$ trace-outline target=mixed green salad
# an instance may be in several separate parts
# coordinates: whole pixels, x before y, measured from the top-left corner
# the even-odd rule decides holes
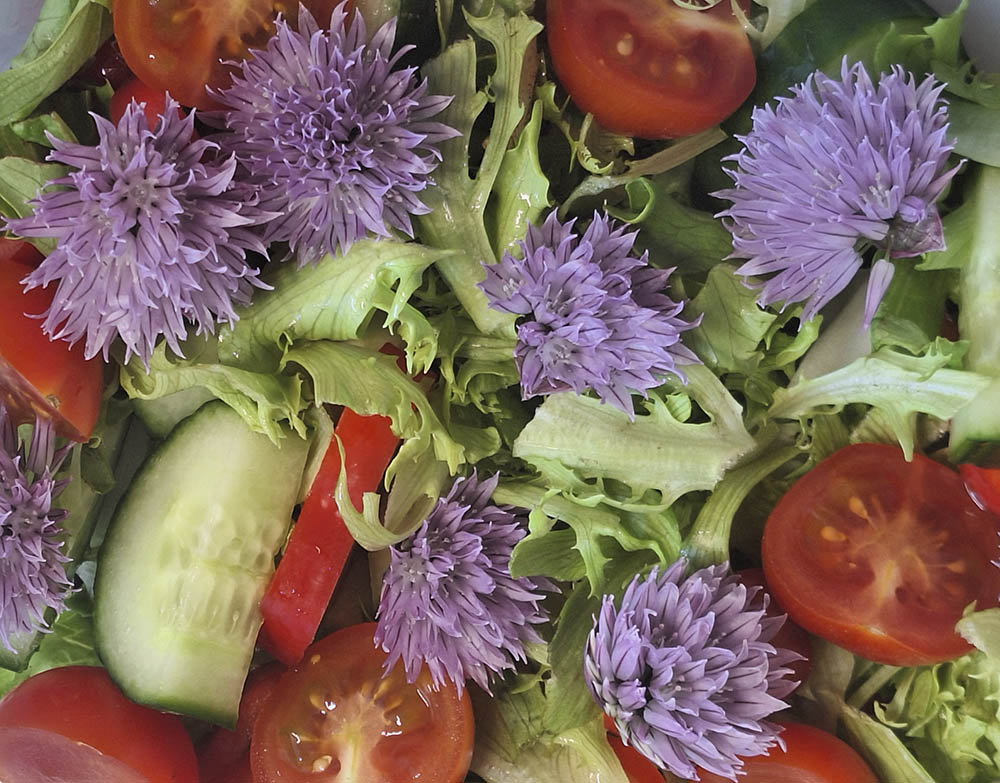
[[[362,621],[398,676],[474,714],[469,782],[769,779],[747,760],[785,753],[781,726],[807,724],[844,740],[860,759],[835,749],[795,760],[789,732],[787,769],[823,780],[983,783],[1000,780],[1000,572],[998,551],[1000,350],[995,324],[1000,280],[1000,78],[971,63],[959,39],[969,1],[942,17],[917,0],[760,0],[756,3],[592,0],[355,0],[355,9],[314,1],[292,24],[263,22],[252,59],[228,63],[227,82],[206,92],[202,76],[188,98],[131,82],[129,55],[144,28],[126,0],[47,0],[25,46],[0,76],[0,208],[6,231],[0,263],[22,264],[0,288],[9,317],[0,340],[3,444],[0,534],[0,693],[58,666],[104,666],[129,699],[183,716],[199,750],[236,723],[247,676],[279,661],[308,676],[313,639]],[[716,77],[662,98],[620,78],[612,54],[670,53],[672,23],[714,51]],[[303,751],[312,771],[293,780],[352,780],[349,762]],[[253,781],[280,780],[278,751],[258,748],[264,712],[253,731]],[[63,353],[23,355],[28,323]],[[181,47],[196,61],[206,21],[192,18]],[[457,717],[431,750],[442,757],[462,733]],[[781,637],[775,606],[809,633]],[[321,512],[343,529],[340,539],[313,526]],[[625,28],[654,5],[656,24]]]

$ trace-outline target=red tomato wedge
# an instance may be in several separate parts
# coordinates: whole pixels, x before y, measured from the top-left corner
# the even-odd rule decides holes
[[[127,82],[114,92],[110,100],[109,113],[111,121],[116,123],[120,120],[129,104],[133,100],[142,105],[146,116],[148,126],[150,130],[155,130],[166,107],[167,93],[163,90],[150,87],[134,77]],[[178,116],[183,116],[183,110],[178,109]]]
[[[363,493],[376,491],[398,445],[398,437],[392,432],[390,419],[379,416],[361,416],[345,408],[335,428],[336,436],[327,448],[322,464],[303,505],[280,562],[260,604],[264,621],[257,643],[287,665],[298,663],[313,639],[355,542],[339,512],[335,496],[336,486],[341,473],[341,458],[337,437],[344,448],[347,487],[351,502],[360,508]]]
[[[39,731],[33,737],[39,744],[20,748],[16,762],[25,766],[33,756],[50,763],[52,753],[63,759],[62,743],[53,737],[63,738],[95,751],[97,756],[119,761],[119,766],[109,764],[109,769],[127,768],[137,776],[109,776],[108,781],[140,780],[149,783],[198,783],[197,763],[191,741],[179,718],[135,704],[122,694],[102,667],[71,666],[47,670],[26,680],[0,700],[0,736],[14,729],[31,729]],[[10,758],[1,755],[0,771]],[[48,779],[39,775],[31,783],[39,783]],[[81,779],[70,776],[66,780]]]
[[[908,463],[898,447],[876,444],[858,444],[842,448],[808,472],[784,496],[768,518],[761,543],[767,585],[791,618],[805,629],[873,661],[902,666],[930,664],[955,658],[972,649],[953,629],[966,607],[975,600],[978,610],[998,606],[1000,571],[991,561],[997,558],[998,517],[980,509],[970,498],[958,473],[919,454]]]
[[[239,781],[251,782],[249,752],[253,728],[264,704],[270,699],[285,668],[280,663],[272,662],[253,670],[248,676],[239,707],[237,723],[233,730],[222,727],[215,729],[197,749],[200,783],[235,783]]]
[[[51,292],[39,287],[25,293],[21,282],[34,268],[18,259],[34,257],[34,249],[27,250],[22,247],[3,246],[15,257],[0,259],[0,398],[16,421],[33,422],[36,415],[53,421],[59,434],[76,441],[86,441],[92,432],[99,413],[103,388],[103,365],[99,359],[85,360],[82,342],[71,346],[63,340],[51,340],[42,330],[42,321],[35,316],[44,313],[52,302]]]
[[[299,2],[276,2],[272,0],[229,0],[207,3],[202,0],[115,0],[113,7],[114,33],[125,61],[136,76],[151,87],[168,91],[182,105],[205,109],[222,108],[206,93],[206,86],[221,88],[229,85],[233,67],[227,63],[247,58],[251,49],[261,49],[274,33],[276,16],[281,13],[294,25],[298,17]],[[338,0],[300,0],[321,26],[327,26]]]
[[[834,735],[804,724],[786,723],[781,734],[787,748],[773,747],[768,755],[751,757],[744,760],[743,774],[738,777],[739,783],[878,783],[877,778],[856,751]],[[732,783],[728,779],[701,770],[699,776],[701,783]]]
[[[985,468],[972,464],[963,464],[958,466],[959,472],[971,497],[980,507],[996,514],[1000,514],[1000,468]]]
[[[251,747],[251,765],[255,783],[418,783],[459,783],[464,780],[471,760],[474,731],[472,708],[467,689],[461,694],[451,685],[435,690],[426,666],[413,684],[408,683],[400,665],[383,677],[385,654],[374,645],[374,622],[341,629],[312,645],[301,663],[284,674],[254,725]]]
[[[809,634],[788,617],[778,632],[770,641],[775,647],[793,651],[802,658],[788,665],[792,672],[791,679],[801,684],[806,680],[811,672],[812,643]],[[768,615],[787,614],[779,602],[774,599],[766,583],[763,570],[756,568],[747,568],[738,572],[745,585],[763,588],[771,598],[768,608]]]
[[[717,124],[735,111],[749,95],[756,81],[755,59],[750,43],[728,0],[704,11],[681,8],[670,0],[548,0],[546,34],[558,79],[580,109],[592,113],[599,123],[614,132],[649,138],[671,138],[693,134]]]

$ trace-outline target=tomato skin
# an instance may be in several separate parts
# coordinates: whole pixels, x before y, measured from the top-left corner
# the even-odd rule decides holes
[[[967,490],[978,505],[994,514],[1000,514],[1000,468],[985,468],[969,463],[958,465],[959,473],[964,481]]]
[[[99,359],[85,359],[82,342],[71,346],[63,340],[51,340],[42,330],[42,320],[34,316],[44,313],[52,302],[52,294],[43,288],[35,288],[25,293],[21,282],[34,268],[17,259],[32,256],[33,248],[12,250],[15,257],[0,259],[0,307],[3,313],[0,322],[0,397],[16,422],[33,422],[36,414],[53,421],[60,435],[78,441],[86,441],[92,432],[99,413],[103,389],[103,365]]]
[[[335,437],[327,448],[323,462],[303,505],[280,562],[260,604],[264,621],[257,643],[287,665],[298,664],[314,637],[355,543],[338,509],[335,493],[341,470],[340,448]],[[391,420],[381,416],[361,416],[345,408],[334,430],[344,449],[348,493],[353,504],[359,508],[364,493],[376,491],[400,441],[391,428]]]
[[[766,583],[763,570],[759,568],[747,568],[738,572],[745,585],[759,587],[765,590],[770,598],[768,609],[768,615],[786,614],[786,620],[776,635],[770,641],[775,647],[793,651],[802,658],[787,665],[792,671],[790,678],[801,684],[807,680],[812,669],[811,659],[812,653],[812,644],[809,634],[788,617],[780,603],[773,598]]]
[[[743,774],[738,777],[739,783],[878,783],[877,778],[856,751],[834,735],[804,724],[784,723],[781,736],[787,748],[774,747],[767,756],[755,756],[744,759]],[[699,771],[700,783],[732,783],[727,779],[706,771]]]
[[[966,607],[975,600],[977,610],[997,606],[1000,589],[1000,570],[990,561],[996,557],[998,518],[978,508],[968,495],[959,474],[919,454],[908,464],[898,448],[879,444],[858,444],[844,447],[809,471],[781,499],[767,521],[762,541],[763,566],[768,585],[789,616],[807,630],[870,660],[901,666],[933,664],[958,657],[972,649],[953,629]]]
[[[272,696],[285,667],[276,661],[250,671],[239,707],[237,722],[232,730],[222,727],[216,728],[197,749],[200,783],[235,783],[239,781],[251,782],[249,752],[253,728],[263,707]]]
[[[102,667],[71,666],[47,670],[26,680],[0,700],[0,731],[11,728],[36,729],[81,743],[123,763],[127,767],[144,776],[148,783],[198,783],[198,770],[192,743],[179,718],[134,703],[122,694]]]
[[[166,107],[167,93],[162,90],[150,87],[136,78],[132,78],[113,93],[109,107],[110,120],[117,124],[132,100],[142,104],[149,129],[152,130],[156,128]],[[183,117],[183,111],[178,110],[178,115]]]
[[[300,2],[281,4],[266,0],[233,0],[208,4],[200,0],[115,0],[113,10],[114,33],[125,61],[136,76],[151,87],[168,91],[181,105],[204,109],[221,109],[221,105],[206,91],[206,87],[223,88],[229,85],[234,67],[227,62],[244,60],[251,49],[261,49],[274,33],[277,6],[284,6],[284,16],[295,26]],[[321,26],[327,25],[338,0],[301,0]],[[348,0],[346,5],[349,10],[353,4]]]
[[[382,678],[386,655],[374,645],[375,623],[365,623],[341,629],[311,645],[302,663],[286,672],[256,721],[251,742],[251,766],[255,783],[305,783],[322,779],[324,783],[417,783],[461,783],[471,762],[474,731],[472,708],[467,688],[460,694],[451,684],[435,690],[426,666],[414,684],[407,684],[401,665]]]
[[[670,0],[548,0],[546,35],[558,79],[580,109],[592,113],[600,124],[617,133],[648,138],[673,138],[693,134],[714,126],[734,112],[750,94],[756,81],[755,58],[748,39],[727,0],[704,12],[680,8]]]

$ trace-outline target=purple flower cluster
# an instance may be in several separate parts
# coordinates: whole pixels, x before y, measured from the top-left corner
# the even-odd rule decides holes
[[[511,508],[494,505],[490,499],[500,476],[480,480],[475,474],[457,479],[414,535],[391,551],[391,564],[383,582],[375,641],[388,654],[386,669],[402,660],[409,680],[414,681],[425,663],[438,687],[450,679],[461,689],[469,678],[488,691],[492,677],[525,660],[525,643],[541,641],[534,627],[547,621],[547,614],[539,605],[546,592],[554,589],[546,579],[513,578],[508,567],[514,545],[526,534],[525,520]]]
[[[379,29],[368,44],[364,19],[358,11],[348,27],[346,7],[339,5],[332,15],[329,32],[320,29],[307,9],[300,8],[298,32],[279,19],[276,33],[264,50],[244,62],[231,87],[220,92],[219,100],[227,107],[225,149],[232,150],[262,194],[262,206],[280,216],[265,227],[265,241],[287,241],[302,265],[317,261],[326,254],[342,253],[365,235],[389,236],[392,228],[412,237],[411,215],[430,211],[415,195],[427,186],[441,156],[433,144],[458,135],[456,130],[428,119],[447,106],[451,98],[427,94],[427,82],[418,80],[414,68],[394,69],[406,47],[393,54],[395,18]]]
[[[4,405],[0,404],[0,644],[12,650],[11,637],[46,628],[45,613],[47,609],[62,610],[66,596],[71,587],[64,568],[67,559],[62,552],[62,521],[66,512],[53,508],[53,499],[63,488],[67,480],[53,478],[66,455],[68,447],[55,450],[55,432],[47,420],[36,418],[30,448],[20,441],[15,425]]]
[[[881,252],[869,280],[865,315],[869,322],[893,275],[889,259],[913,256],[945,247],[936,202],[959,167],[948,168],[948,157],[954,146],[947,139],[947,111],[940,97],[944,85],[929,77],[918,83],[898,66],[874,84],[861,62],[850,67],[845,58],[839,80],[816,72],[775,105],[755,108],[751,133],[740,138],[745,148],[731,158],[738,167],[728,172],[736,185],[715,195],[733,202],[722,214],[733,234],[733,257],[747,259],[738,272],[747,277],[767,276],[765,280],[751,283],[760,289],[759,304],[806,302],[802,317],[808,320],[849,283],[863,264],[863,251],[872,246]]]
[[[118,337],[124,342],[126,360],[134,354],[147,363],[160,336],[176,354],[192,323],[200,333],[237,319],[235,306],[249,304],[254,287],[263,287],[247,252],[266,254],[271,243],[287,243],[302,264],[342,251],[366,235],[412,234],[411,215],[429,211],[416,195],[427,186],[441,156],[433,145],[458,133],[429,119],[448,105],[450,97],[430,95],[413,68],[396,68],[406,48],[392,53],[396,22],[385,24],[367,44],[364,20],[358,12],[349,26],[343,3],[333,11],[328,32],[320,29],[307,10],[300,8],[298,32],[279,18],[274,38],[242,65],[231,86],[216,96],[229,110],[207,118],[225,125],[209,139],[193,137],[194,113],[182,119],[172,99],[155,127],[150,127],[139,105],[131,105],[117,124],[95,116],[100,142],[94,147],[53,139],[49,159],[73,169],[33,199],[34,215],[7,221],[5,228],[20,236],[57,238],[58,246],[26,281],[27,287],[57,285],[53,303],[45,314],[44,329],[53,339],[84,340],[86,356],[105,355]]]
[[[788,705],[782,700],[795,688],[787,664],[797,659],[797,654],[776,648],[770,642],[785,619],[765,616],[766,600],[755,588],[748,588],[725,566],[709,566],[686,576],[687,562],[682,558],[662,572],[655,569],[645,578],[637,576],[628,587],[618,608],[612,596],[606,596],[588,640],[584,664],[591,694],[617,726],[622,738],[659,766],[686,780],[697,780],[696,766],[735,781],[742,757],[761,755],[778,742],[779,727],[765,719]]]
[[[190,320],[200,331],[213,331],[216,323],[235,321],[234,304],[248,304],[253,286],[259,286],[256,270],[247,265],[246,252],[266,250],[252,227],[269,217],[255,205],[256,197],[234,186],[235,159],[215,160],[209,154],[217,145],[193,136],[193,117],[180,118],[177,104],[169,99],[164,115],[152,130],[140,105],[132,102],[116,125],[94,114],[100,141],[94,147],[49,138],[55,149],[48,158],[75,169],[32,201],[33,215],[7,221],[7,228],[22,237],[57,237],[57,247],[26,280],[28,289],[58,283],[42,326],[52,338],[75,342],[84,338],[88,358],[102,352],[106,360],[113,341],[120,336],[126,348],[126,360],[134,353],[147,363],[159,336],[178,354]]]
[[[517,255],[506,253],[498,263],[485,266],[486,278],[480,285],[493,308],[519,316],[515,354],[523,397],[591,389],[603,400],[633,415],[632,392],[644,394],[672,374],[684,379],[677,364],[698,362],[696,355],[681,343],[681,332],[695,325],[678,317],[685,303],[676,303],[663,293],[672,270],[662,270],[649,266],[647,254],[637,257],[632,254],[636,233],[597,212],[583,234],[575,232],[575,220],[563,224],[553,211],[541,227],[530,226]]]

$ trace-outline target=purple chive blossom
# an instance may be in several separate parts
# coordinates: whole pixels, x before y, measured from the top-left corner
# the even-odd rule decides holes
[[[593,390],[603,400],[633,415],[631,392],[642,393],[661,384],[670,373],[684,379],[677,364],[698,362],[697,356],[680,342],[681,332],[695,325],[677,317],[684,307],[663,293],[672,270],[650,268],[646,252],[639,258],[631,254],[637,233],[597,212],[582,235],[574,230],[574,220],[562,224],[553,211],[541,227],[529,226],[525,240],[519,243],[521,258],[507,252],[497,264],[485,265],[486,277],[480,285],[493,308],[520,316],[515,351],[523,398],[559,392]]]
[[[526,534],[525,520],[510,507],[491,504],[490,499],[500,475],[481,480],[475,475],[457,479],[414,535],[391,551],[391,564],[383,582],[375,641],[388,655],[385,668],[390,669],[401,659],[409,680],[414,681],[425,662],[437,687],[450,680],[461,690],[467,677],[487,691],[494,675],[513,668],[515,661],[525,661],[525,643],[542,641],[533,627],[548,620],[545,612],[539,605],[544,593],[554,589],[546,579],[512,578],[508,567],[514,545]]]
[[[46,628],[45,613],[49,608],[61,611],[71,585],[65,573],[66,558],[61,551],[62,520],[66,512],[52,508],[53,500],[68,480],[52,478],[67,453],[68,447],[55,450],[55,434],[50,421],[36,418],[30,449],[20,440],[15,426],[4,405],[0,403],[0,644],[12,651],[11,637]]]
[[[42,326],[51,337],[72,343],[84,338],[87,357],[102,353],[107,360],[110,346],[119,335],[126,347],[126,360],[134,353],[147,363],[160,334],[177,354],[190,320],[200,332],[213,332],[216,322],[235,322],[234,304],[248,304],[253,287],[262,285],[246,261],[247,250],[263,252],[265,248],[250,227],[270,217],[259,210],[248,193],[232,191],[236,160],[213,159],[214,143],[193,138],[193,114],[181,119],[176,102],[169,99],[163,117],[152,130],[140,105],[132,102],[116,125],[94,114],[100,141],[92,147],[49,138],[54,147],[48,158],[75,169],[33,200],[34,215],[6,222],[9,229],[22,237],[57,237],[59,245],[25,281],[28,289],[57,282],[53,301]]]
[[[893,275],[889,258],[910,257],[945,248],[940,218],[935,203],[959,167],[947,168],[952,145],[947,139],[947,111],[940,97],[944,85],[929,77],[918,83],[898,66],[874,84],[861,62],[850,67],[844,59],[840,81],[817,72],[790,90],[793,96],[779,98],[776,106],[757,107],[753,113],[753,129],[740,138],[745,148],[731,158],[738,168],[728,171],[736,186],[715,194],[734,203],[722,214],[733,234],[733,257],[747,259],[738,272],[747,277],[770,276],[751,284],[759,288],[758,304],[806,302],[802,319],[809,320],[850,282],[862,265],[864,251],[873,246],[879,254],[868,283],[865,316],[869,323]]]
[[[430,175],[442,158],[434,144],[459,134],[445,125],[427,120],[447,106],[452,98],[427,94],[427,83],[418,79],[413,68],[393,69],[410,46],[392,54],[396,19],[383,25],[367,44],[364,18],[357,12],[348,26],[346,9],[342,3],[332,13],[329,32],[320,29],[308,10],[300,7],[297,32],[281,19],[268,46],[243,63],[231,86],[217,96],[228,111],[224,112],[231,139],[223,142],[243,164],[250,182],[260,189],[263,207],[281,215],[265,228],[264,240],[287,242],[302,264],[315,262],[325,255],[341,253],[369,234],[387,237],[393,228],[412,237],[411,215],[426,214],[430,210],[416,195],[431,183]]]
[[[588,640],[584,663],[589,688],[596,701],[614,721],[622,738],[656,764],[685,780],[697,779],[695,766],[734,780],[741,763],[740,758],[762,754],[778,742],[780,727],[764,719],[788,705],[781,700],[795,688],[787,664],[799,658],[796,653],[774,648],[770,642],[785,618],[766,616],[766,598],[758,588],[748,587],[724,565],[703,568],[685,577],[687,562],[681,558],[666,570],[633,579],[617,609],[612,596],[606,596]]]

